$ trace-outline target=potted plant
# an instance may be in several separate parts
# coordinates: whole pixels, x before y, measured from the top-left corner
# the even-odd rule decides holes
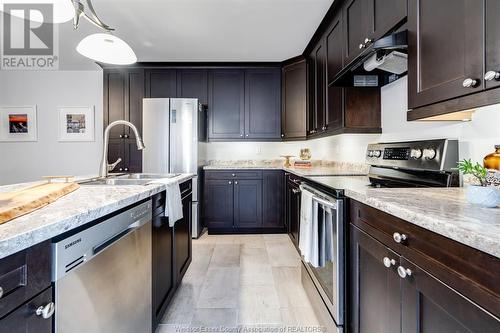
[[[488,170],[478,163],[474,164],[470,159],[466,160],[461,160],[458,165],[458,169],[465,175],[471,175],[476,181],[477,185],[472,184],[468,186],[466,195],[469,203],[480,205],[480,206],[493,208],[500,205],[500,187],[495,186],[488,181]]]

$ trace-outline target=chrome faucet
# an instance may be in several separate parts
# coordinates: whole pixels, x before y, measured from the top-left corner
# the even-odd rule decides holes
[[[134,133],[136,139],[137,149],[142,151],[145,147],[141,137],[135,125],[127,121],[123,120],[118,120],[109,124],[106,128],[104,132],[104,137],[102,158],[100,168],[99,175],[101,178],[105,178],[108,176],[108,172],[112,171],[116,166],[117,164],[121,162],[121,158],[119,158],[114,163],[108,164],[108,153],[109,137],[109,133],[112,128],[117,125],[125,125],[131,128]]]

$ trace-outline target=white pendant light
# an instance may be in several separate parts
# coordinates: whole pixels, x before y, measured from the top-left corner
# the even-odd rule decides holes
[[[75,11],[74,6],[71,0],[0,0],[0,10],[4,12],[4,5],[13,4],[30,4],[34,5],[32,9],[36,9],[36,4],[51,4],[53,8],[52,19],[43,16],[44,12],[33,11],[30,13],[30,17],[24,17],[24,11],[14,11],[10,12],[11,15],[17,17],[35,22],[42,23],[42,22],[49,23],[63,23],[69,21],[73,19],[75,15]]]
[[[102,63],[120,65],[128,65],[136,62],[137,58],[133,50],[126,42],[119,38],[108,33],[97,33],[85,37],[76,47],[77,52],[86,57]]]

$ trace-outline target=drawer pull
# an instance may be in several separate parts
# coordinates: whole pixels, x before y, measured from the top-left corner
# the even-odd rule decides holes
[[[412,271],[410,269],[399,266],[397,270],[400,277],[404,279],[405,278],[412,275]]]
[[[0,287],[0,299],[1,299],[3,295],[3,291],[4,292],[2,287]]]
[[[397,262],[393,259],[387,258],[389,257],[384,257],[383,259],[383,263],[385,267],[390,268],[390,267],[395,265],[396,263]]]
[[[408,239],[407,235],[398,233],[399,232],[395,232],[393,235],[393,238],[396,243],[402,243]]]
[[[48,319],[54,314],[55,308],[53,301],[47,304],[48,305],[38,307],[35,313],[36,313],[37,316],[40,316],[45,319]]]

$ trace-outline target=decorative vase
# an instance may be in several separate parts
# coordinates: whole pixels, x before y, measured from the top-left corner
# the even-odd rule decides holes
[[[312,156],[309,148],[303,148],[305,149],[300,149],[300,156],[301,160],[307,161],[305,160],[310,160]]]
[[[483,207],[494,208],[500,205],[500,188],[493,186],[481,186],[471,185],[467,187],[466,193],[467,201],[472,204],[478,205]]]

